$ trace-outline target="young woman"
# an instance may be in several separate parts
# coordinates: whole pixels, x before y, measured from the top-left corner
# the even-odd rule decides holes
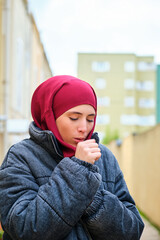
[[[98,240],[139,240],[144,226],[133,199],[130,195],[117,161],[111,152],[103,145],[99,143],[99,139],[97,134],[93,133],[95,125],[97,110],[97,104],[95,92],[89,84],[81,80],[74,77],[64,75],[50,78],[41,84],[35,91],[32,98],[31,108],[33,120],[29,128],[30,138],[12,146],[9,150],[3,162],[0,172],[0,211],[2,223],[4,231],[4,240],[59,240],[63,239],[68,240],[87,240],[91,239]]]

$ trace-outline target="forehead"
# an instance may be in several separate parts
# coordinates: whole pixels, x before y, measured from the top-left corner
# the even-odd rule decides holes
[[[95,114],[95,110],[91,105],[85,104],[83,105],[79,105],[72,108],[65,112],[68,113],[77,113],[75,112],[79,113],[77,112],[84,114],[82,113],[89,114]]]

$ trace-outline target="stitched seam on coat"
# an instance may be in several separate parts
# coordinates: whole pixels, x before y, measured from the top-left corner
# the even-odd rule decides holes
[[[43,176],[35,177],[35,179],[38,179],[43,178],[41,179],[45,178],[48,178],[52,176],[49,175],[45,175]]]
[[[115,183],[117,181],[107,180],[103,180],[102,178],[102,182],[109,183]]]
[[[0,169],[3,170],[4,170],[8,168],[13,168],[13,166],[9,165],[11,166],[6,166]],[[31,173],[27,171],[28,170],[22,169],[23,171],[29,174]],[[5,176],[4,178],[3,176],[3,179],[8,177],[9,176]],[[14,165],[14,170],[16,168]],[[17,169],[19,170],[18,166]]]
[[[119,179],[123,178],[123,175],[121,171],[116,178],[115,180],[115,184],[116,183],[119,181]]]
[[[56,214],[65,222],[68,226],[73,227],[72,225],[67,222],[64,218],[60,216],[58,212],[52,207],[54,206],[52,206],[46,201],[47,200],[42,197],[43,196],[37,195],[38,196],[44,201],[48,204],[48,207],[49,205],[51,209],[53,209]]]

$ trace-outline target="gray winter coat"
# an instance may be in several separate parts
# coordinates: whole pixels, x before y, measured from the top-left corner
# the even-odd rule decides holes
[[[86,240],[90,239],[99,240],[139,240],[144,226],[134,202],[130,195],[117,161],[111,152],[103,145],[99,145],[102,155],[100,159],[93,165],[89,163],[82,161],[74,157],[70,158],[63,158],[61,151],[53,134],[49,131],[42,131],[36,127],[34,123],[30,124],[30,138],[12,146],[8,152],[1,167],[0,174],[0,211],[2,223],[4,230],[4,240],[58,240],[62,239],[69,240]]]

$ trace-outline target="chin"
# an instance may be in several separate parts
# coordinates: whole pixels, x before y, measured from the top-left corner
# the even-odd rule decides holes
[[[70,146],[77,147],[77,143],[73,144],[69,144],[72,145]]]

